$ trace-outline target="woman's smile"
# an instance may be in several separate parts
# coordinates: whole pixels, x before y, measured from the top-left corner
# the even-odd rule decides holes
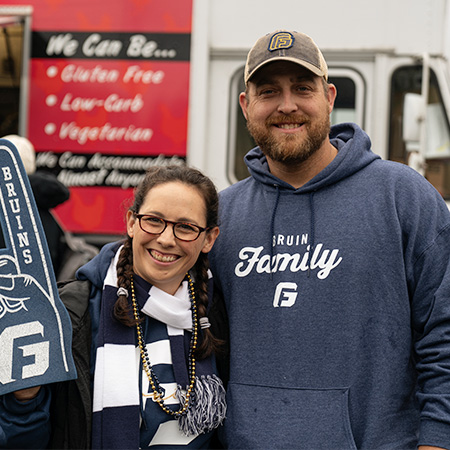
[[[149,253],[153,259],[154,259],[159,262],[166,263],[171,263],[179,259],[181,257],[180,256],[172,254],[166,254],[154,249],[149,249]]]

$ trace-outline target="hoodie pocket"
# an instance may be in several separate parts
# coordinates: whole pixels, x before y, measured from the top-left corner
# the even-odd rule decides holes
[[[224,429],[228,448],[233,449],[270,449],[282,449],[289,448],[314,450],[337,449],[356,449],[355,442],[351,431],[348,408],[348,388],[317,389],[295,388],[284,388],[230,383],[228,387],[227,400],[228,405],[227,418]]]

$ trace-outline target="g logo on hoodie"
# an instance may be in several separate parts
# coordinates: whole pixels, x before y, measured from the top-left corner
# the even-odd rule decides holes
[[[290,307],[294,305],[296,301],[298,295],[297,288],[297,284],[292,282],[280,282],[276,287],[273,304],[274,307]]]

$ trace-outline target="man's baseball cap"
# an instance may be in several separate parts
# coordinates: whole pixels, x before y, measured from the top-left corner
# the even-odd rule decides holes
[[[244,79],[246,85],[251,77],[264,65],[274,61],[291,61],[304,67],[318,76],[323,77],[327,80],[328,76],[328,70],[326,62],[320,50],[311,38],[305,34],[293,31],[279,30],[264,36],[258,39],[248,54],[245,68]]]

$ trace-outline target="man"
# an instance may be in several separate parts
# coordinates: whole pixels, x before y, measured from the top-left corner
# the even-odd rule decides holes
[[[329,117],[336,97],[336,88],[327,82],[327,65],[320,51],[309,36],[295,32],[279,31],[260,38],[249,53],[245,71],[246,92],[240,95],[240,103],[250,131],[258,145],[244,157],[251,176],[221,192],[221,232],[211,256],[212,269],[224,296],[230,324],[230,364],[227,417],[223,441],[228,448],[381,449],[450,448],[450,214],[443,199],[421,175],[406,166],[382,160],[370,150],[370,139],[355,123],[330,127]]]

